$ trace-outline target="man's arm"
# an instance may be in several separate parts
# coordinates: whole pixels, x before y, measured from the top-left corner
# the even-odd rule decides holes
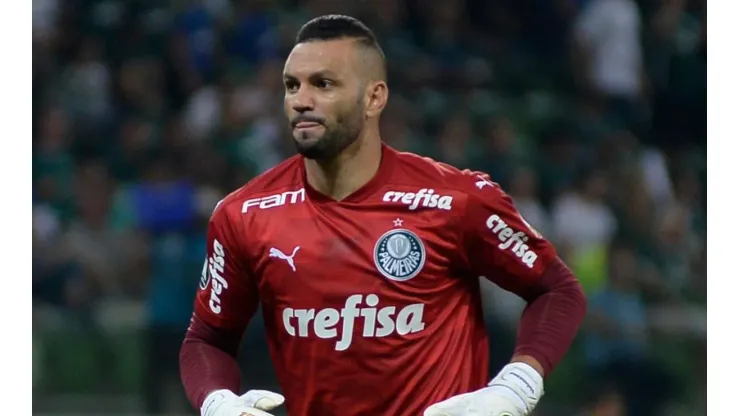
[[[525,222],[515,208],[512,200],[495,184],[489,181],[485,175],[468,172],[470,183],[465,209],[460,218],[460,255],[465,267],[476,276],[485,276],[504,289],[517,294],[527,301],[519,326],[514,358],[485,387],[471,393],[454,396],[427,408],[423,416],[463,416],[474,412],[499,416],[526,416],[531,414],[544,393],[543,380],[566,353],[585,314],[585,297],[579,284],[571,272],[558,257],[553,247],[535,230]]]
[[[586,310],[586,298],[580,285],[571,271],[559,258],[555,258],[550,266],[537,281],[538,293],[525,298],[527,304],[520,321],[513,362],[523,362],[529,364],[544,377],[548,375],[567,352],[578,330]]]
[[[237,233],[227,211],[228,207],[226,203],[218,205],[208,225],[207,242],[207,254],[195,302],[193,316],[180,352],[180,374],[189,400],[194,407],[200,409],[210,393],[225,390],[238,394],[240,386],[241,376],[236,359],[241,339],[248,322],[254,314],[259,303],[257,288],[251,275],[240,236],[244,233]]]
[[[484,276],[504,289],[522,297],[527,303],[519,324],[515,353],[512,362],[521,362],[530,365],[543,377],[547,376],[568,351],[586,311],[586,299],[582,289],[575,276],[557,255],[554,247],[526,222],[517,211],[512,200],[496,184],[492,184],[471,190],[461,228],[465,260],[471,271],[478,275]]]
[[[237,360],[237,355],[243,331],[237,330],[225,330],[212,326],[196,316],[193,316],[180,351],[180,371],[182,380],[187,396],[194,407],[200,409],[209,393],[224,389],[237,393],[240,388],[241,376]]]

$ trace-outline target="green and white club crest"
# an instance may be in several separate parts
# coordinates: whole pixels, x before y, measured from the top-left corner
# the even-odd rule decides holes
[[[424,245],[419,237],[411,231],[404,229],[394,229],[387,232],[380,237],[377,242],[374,249],[374,260],[377,268],[386,278],[397,281],[406,281],[415,277],[422,269],[425,262],[426,256]]]

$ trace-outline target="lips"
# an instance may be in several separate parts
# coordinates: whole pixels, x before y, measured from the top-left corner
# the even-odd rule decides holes
[[[295,123],[294,127],[298,129],[302,129],[316,127],[321,125],[321,124],[317,122],[307,121],[303,121],[301,122]]]
[[[294,129],[304,129],[315,128],[323,125],[323,120],[317,117],[310,116],[304,115],[300,115],[291,120],[291,127]]]

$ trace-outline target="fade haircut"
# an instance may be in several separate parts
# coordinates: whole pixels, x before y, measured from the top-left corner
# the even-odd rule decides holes
[[[346,39],[355,39],[359,45],[377,54],[382,68],[382,79],[386,78],[385,55],[374,34],[366,25],[359,20],[350,16],[334,14],[317,17],[304,24],[296,35],[295,43],[297,44],[315,41],[324,41]]]

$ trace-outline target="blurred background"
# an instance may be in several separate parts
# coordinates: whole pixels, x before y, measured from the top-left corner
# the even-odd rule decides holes
[[[551,378],[537,415],[706,415],[706,2],[701,0],[200,0],[33,0],[33,292],[34,414],[196,415],[186,404],[178,376],[178,349],[188,323],[204,256],[205,225],[218,199],[294,152],[282,111],[281,67],[300,25],[324,13],[346,13],[360,18],[374,30],[388,58],[392,96],[382,121],[383,139],[395,147],[487,172],[511,194],[526,219],[553,242],[580,278],[590,299],[588,316],[574,348]],[[486,283],[487,315],[492,341],[492,374],[510,358],[521,301]],[[261,318],[251,323],[244,345],[245,384],[261,388],[277,388],[263,338]]]

